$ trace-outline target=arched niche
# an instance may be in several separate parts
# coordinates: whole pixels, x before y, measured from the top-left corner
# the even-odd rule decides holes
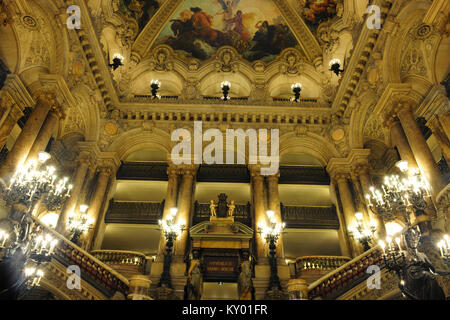
[[[320,160],[319,160],[315,157],[309,154],[305,153],[286,153],[280,156],[280,166],[317,166],[315,167],[323,166]]]
[[[211,73],[203,78],[200,83],[200,91],[203,96],[214,96],[221,97],[222,95],[221,83],[224,81],[230,82],[231,88],[229,94],[232,97],[249,97],[251,90],[251,84],[249,80],[244,75],[237,73],[219,73],[215,72]]]
[[[167,162],[168,158],[168,154],[164,151],[159,149],[146,148],[144,148],[135,151],[131,153],[122,161],[127,162]]]
[[[279,75],[275,77],[270,81],[268,90],[271,97],[285,98],[289,98],[293,96],[291,85],[297,83],[302,83],[301,97],[306,98],[318,98],[321,94],[322,89],[318,82],[310,77],[303,74],[298,76]]]
[[[163,95],[181,95],[183,88],[183,80],[180,76],[173,72],[145,72],[138,76],[132,83],[132,88],[131,92],[135,94],[144,95],[151,95],[151,89],[150,84],[151,80],[158,80],[161,82],[161,86],[159,90],[158,89],[158,94]]]

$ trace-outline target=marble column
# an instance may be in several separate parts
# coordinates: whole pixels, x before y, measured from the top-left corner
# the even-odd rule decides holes
[[[278,174],[265,177],[267,181],[268,199],[268,209],[274,211],[276,220],[278,223],[282,223],[282,217],[280,205],[279,189],[278,188],[279,172]],[[277,243],[277,247],[276,251],[277,257],[284,258],[284,253],[283,238],[281,234]]]
[[[0,169],[0,177],[6,180],[8,180],[24,162],[44,122],[51,107],[55,107],[57,103],[54,95],[48,93],[39,95],[38,101],[30,117],[26,123],[22,131],[8,155],[4,163]]]
[[[414,156],[400,122],[396,119],[391,122],[390,130],[392,143],[396,146],[402,160],[408,161],[409,166],[417,168],[418,167]]]
[[[341,255],[344,256],[348,257],[352,257],[351,247],[348,235],[347,233],[345,219],[339,205],[340,199],[338,199],[336,189],[337,188],[335,181],[330,187],[331,191],[335,194],[334,195],[336,210],[339,222],[338,236],[340,249],[341,249]]]
[[[448,135],[446,134],[442,119],[449,116],[441,115],[437,115],[434,117],[429,122],[428,120],[428,125],[436,139],[437,142],[442,151],[444,158],[449,165],[450,163],[450,141]],[[446,125],[450,126],[450,122]]]
[[[95,189],[93,195],[89,204],[88,215],[95,219],[94,226],[93,230],[91,230],[90,235],[86,237],[86,248],[90,248],[91,243],[95,240],[94,238],[98,231],[101,225],[101,208],[105,195],[109,180],[112,172],[111,168],[107,167],[99,168],[99,172]]]
[[[267,223],[264,194],[264,179],[258,170],[254,170],[251,174],[252,191],[253,193],[252,197],[253,201],[254,215],[254,224],[256,243],[256,253],[258,258],[266,258],[265,249],[266,244],[264,238],[257,231],[257,226],[262,223],[263,224]]]
[[[27,161],[36,158],[41,151],[45,151],[47,145],[54,132],[58,125],[60,117],[62,116],[59,110],[54,109],[49,112],[47,117],[28,155]]]
[[[167,189],[165,199],[164,210],[162,219],[165,219],[170,212],[171,208],[177,207],[177,200],[179,181],[179,170],[173,167],[169,167],[167,171],[168,179]],[[166,241],[163,232],[161,232],[161,236],[160,238],[158,254],[163,255],[165,251],[166,245]]]
[[[68,217],[72,212],[76,211],[76,207],[86,175],[87,171],[89,167],[89,163],[88,159],[83,157],[79,158],[77,167],[74,176],[72,180],[73,187],[70,198],[66,202],[59,216],[58,221],[56,228],[56,231],[64,235],[66,231],[66,225]]]
[[[371,177],[370,177],[368,165],[364,165],[356,168],[355,172],[359,178],[359,181],[361,185],[363,195],[363,199],[365,206],[370,218],[377,222],[377,237],[380,239],[384,239],[386,236],[386,232],[384,222],[382,218],[377,214],[371,211],[367,203],[366,196],[367,194],[371,194],[370,189],[372,185]]]
[[[346,174],[336,174],[335,179],[338,189],[343,211],[343,221],[340,221],[347,238],[348,238],[348,228],[356,223],[356,219],[354,215],[355,214],[355,210],[352,198],[352,194],[349,187],[348,180],[349,176]],[[360,251],[354,241],[349,241],[351,245],[353,256],[356,256]]]
[[[436,202],[436,197],[444,187],[444,182],[440,172],[435,162],[431,152],[421,131],[412,113],[409,105],[397,105],[397,114],[414,155],[421,173],[424,178],[428,181],[431,187],[431,191],[433,202]]]
[[[11,133],[11,132],[19,119],[23,116],[23,112],[20,110],[19,106],[13,103],[11,105],[7,106],[1,106],[7,108],[7,113],[3,122],[1,125],[0,130],[0,150],[4,147]]]
[[[175,255],[181,256],[185,255],[189,239],[190,218],[191,214],[192,203],[193,187],[194,179],[196,172],[195,168],[185,168],[182,172],[182,177],[180,185],[180,189],[178,195],[178,213],[176,217],[176,221],[183,222],[185,225],[185,229],[182,233],[177,239],[175,247]]]

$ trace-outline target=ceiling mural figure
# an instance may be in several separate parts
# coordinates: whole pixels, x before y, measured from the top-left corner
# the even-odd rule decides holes
[[[222,46],[232,46],[248,61],[262,60],[268,62],[272,60],[285,48],[294,47],[298,44],[279,11],[270,0],[261,0],[257,2],[253,0],[186,0],[175,12],[169,21],[164,27],[155,42],[154,46],[165,44],[170,46],[176,51],[188,57],[192,57],[202,60],[207,60]]]
[[[128,18],[135,20],[138,26],[140,32],[145,26],[157,11],[159,9],[159,5],[158,1],[154,0],[118,0],[118,10],[124,15]]]
[[[323,22],[328,21],[336,16],[337,12],[337,0],[304,0],[304,5],[302,11],[302,16],[305,22],[313,33],[319,25]]]

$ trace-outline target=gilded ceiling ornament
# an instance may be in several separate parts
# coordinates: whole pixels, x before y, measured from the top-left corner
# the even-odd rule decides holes
[[[171,50],[166,46],[160,46],[160,47],[155,48],[153,58],[151,62],[151,67],[150,67],[152,71],[172,71],[173,69],[173,64],[171,56]]]
[[[282,62],[280,65],[280,72],[283,74],[288,74],[295,75],[301,72],[303,62],[299,54],[296,50],[288,50],[283,53],[282,58]]]
[[[118,131],[118,127],[116,123],[110,122],[106,122],[104,126],[105,133],[109,135],[116,135]]]
[[[221,72],[234,72],[238,71],[239,67],[239,65],[237,61],[237,56],[234,50],[230,48],[220,48],[216,56],[216,63],[214,64],[216,71]]]
[[[22,17],[22,21],[24,25],[25,26],[30,29],[36,29],[38,24],[37,23],[36,19],[33,17],[27,15]]]

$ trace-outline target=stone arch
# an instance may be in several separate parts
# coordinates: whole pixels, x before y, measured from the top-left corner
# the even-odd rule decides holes
[[[304,153],[312,156],[319,160],[323,166],[326,166],[331,159],[335,157],[340,157],[339,153],[333,144],[326,140],[322,137],[318,135],[310,133],[304,136],[298,137],[293,133],[289,133],[280,137],[280,156],[284,154],[291,153]]]
[[[143,131],[140,129],[135,129],[128,131],[117,138],[108,148],[107,152],[116,152],[119,160],[124,160],[132,153],[142,149],[153,149],[160,150],[167,153],[168,161],[170,160],[169,156],[171,151],[171,146],[170,135],[166,132],[159,129],[153,128],[153,132]]]

